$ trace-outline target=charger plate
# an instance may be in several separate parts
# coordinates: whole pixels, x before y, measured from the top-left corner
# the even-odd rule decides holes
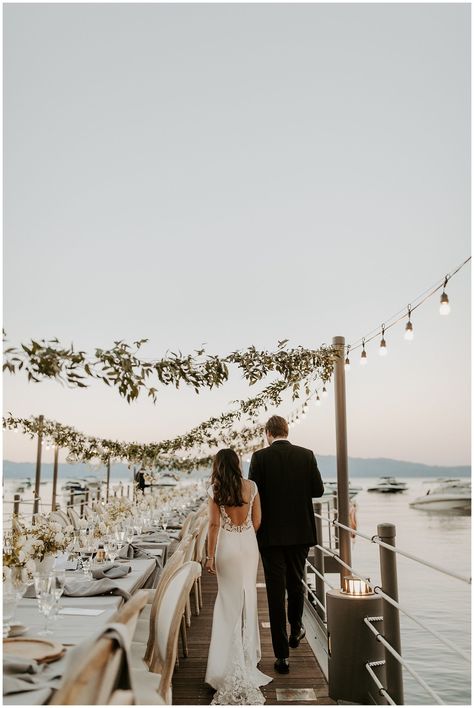
[[[8,638],[3,640],[3,655],[9,654],[27,659],[33,659],[41,663],[51,662],[61,657],[64,652],[64,648],[62,644],[51,640],[40,638],[30,637],[32,638]]]

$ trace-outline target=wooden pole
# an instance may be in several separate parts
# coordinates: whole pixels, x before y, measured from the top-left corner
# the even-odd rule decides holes
[[[40,484],[41,482],[41,456],[42,450],[43,430],[43,426],[44,416],[40,415],[38,419],[38,431],[37,450],[36,469],[35,484],[33,510],[33,518],[38,513],[39,509]]]
[[[107,468],[106,487],[106,500],[108,503],[109,499],[110,477],[110,470],[111,466],[110,461],[110,457],[107,462]]]
[[[58,476],[58,464],[59,446],[56,445],[54,449],[54,454],[53,477],[52,501],[52,511],[56,511],[57,482]]]
[[[20,507],[20,502],[21,498],[19,493],[15,493],[14,496],[13,515],[18,517],[19,513]]]
[[[345,374],[345,338],[337,335],[333,340],[333,346],[338,353],[334,370],[335,396],[336,438],[337,462],[338,521],[349,527],[349,491],[346,409]],[[351,543],[350,534],[347,530],[339,528],[338,536],[340,557],[347,565],[351,566]],[[340,575],[341,589],[343,586],[343,578],[349,572],[341,566]]]

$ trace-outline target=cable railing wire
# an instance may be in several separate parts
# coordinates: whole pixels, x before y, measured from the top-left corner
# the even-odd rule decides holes
[[[403,658],[392,646],[378,630],[373,626],[372,622],[383,619],[378,617],[365,617],[364,622],[374,634],[376,638],[397,660],[411,675],[430,695],[435,700],[437,704],[444,705],[444,702],[436,692],[432,690],[426,682]]]
[[[380,681],[371,667],[376,666],[380,666],[385,665],[385,661],[374,661],[372,662],[367,662],[365,665],[366,669],[376,685],[378,689],[380,695],[384,697],[390,705],[397,705],[393,700],[389,694],[387,690]]]
[[[315,513],[321,519],[346,530],[353,534],[396,553],[446,575],[462,581],[468,584],[472,584],[472,578],[443,568],[442,567],[418,557],[406,551],[401,550],[399,547],[388,544],[380,540],[379,535],[370,536],[366,535],[343,524],[336,519],[331,519]]]
[[[470,656],[448,639],[444,637],[439,633],[429,627],[405,609],[396,601],[388,595],[378,586],[372,583],[365,577],[359,574],[350,566],[340,559],[338,555],[334,553],[329,549],[318,545],[317,547],[333,556],[341,565],[350,570],[353,575],[367,584],[374,592],[382,597],[406,616],[423,629],[434,636],[442,643],[470,664]]]

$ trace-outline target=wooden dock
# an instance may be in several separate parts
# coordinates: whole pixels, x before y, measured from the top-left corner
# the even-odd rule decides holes
[[[258,605],[262,654],[262,658],[259,668],[266,674],[274,677],[273,681],[261,689],[265,696],[267,705],[293,705],[336,704],[328,695],[328,685],[308,643],[304,639],[296,650],[290,649],[290,674],[280,675],[273,668],[274,658],[269,627],[266,626],[269,622],[265,587],[258,587],[264,584],[263,570],[260,565],[257,583]],[[173,705],[209,705],[215,692],[204,684],[209,642],[211,637],[212,615],[217,589],[216,577],[204,572],[202,578],[203,607],[199,616],[193,615],[191,627],[188,631],[189,654],[188,658],[180,658],[173,679]]]

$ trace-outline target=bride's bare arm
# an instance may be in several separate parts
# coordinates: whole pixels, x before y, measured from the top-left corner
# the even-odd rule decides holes
[[[208,506],[208,519],[207,554],[208,558],[206,562],[206,567],[209,573],[215,573],[215,553],[220,523],[220,517],[219,508],[213,499],[209,499]]]
[[[261,508],[260,497],[258,493],[257,493],[254,500],[253,504],[252,513],[252,521],[255,531],[257,531],[261,524]]]

